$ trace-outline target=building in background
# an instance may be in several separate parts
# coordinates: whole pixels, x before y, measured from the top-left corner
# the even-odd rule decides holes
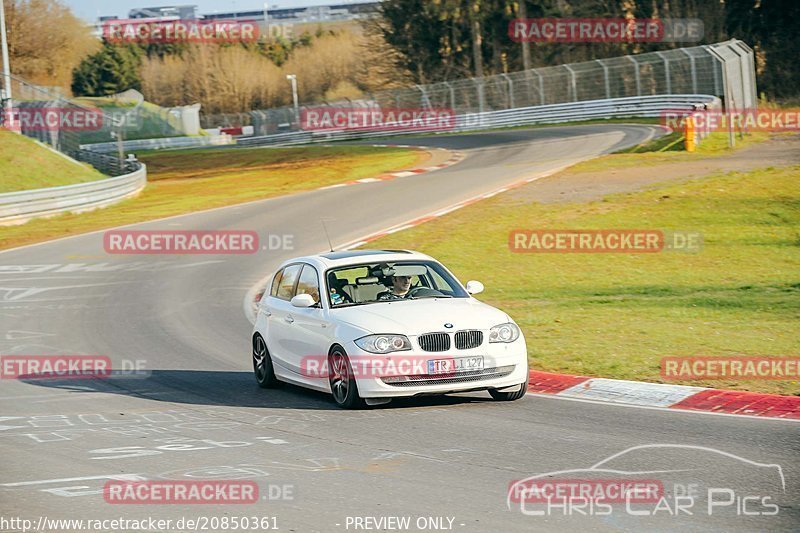
[[[128,19],[144,19],[177,18],[185,20],[193,20],[197,18],[196,9],[197,11],[197,5],[180,5],[176,6],[149,7],[130,9]]]
[[[180,19],[187,20],[230,20],[254,22],[259,23],[263,32],[266,32],[268,24],[270,35],[288,38],[307,30],[304,26],[334,23],[348,24],[373,15],[377,12],[380,1],[372,0],[356,0],[346,3],[301,7],[272,7],[268,9],[231,11],[197,14],[197,5],[184,5],[134,8],[129,11],[128,19],[159,21]],[[119,19],[115,16],[100,16],[96,25],[98,36],[102,35],[101,29],[102,25]]]

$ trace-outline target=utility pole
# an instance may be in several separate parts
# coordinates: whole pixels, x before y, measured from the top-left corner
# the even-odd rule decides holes
[[[3,73],[3,83],[4,95],[6,106],[6,127],[13,124],[11,79],[9,57],[5,19],[3,0],[0,0],[0,38],[2,49]]]

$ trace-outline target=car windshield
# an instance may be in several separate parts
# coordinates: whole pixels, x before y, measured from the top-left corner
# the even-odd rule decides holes
[[[400,261],[396,262],[379,262],[345,266],[328,270],[326,275],[328,296],[332,308],[392,301],[430,298],[468,298],[469,296],[456,279],[440,264],[434,261]]]

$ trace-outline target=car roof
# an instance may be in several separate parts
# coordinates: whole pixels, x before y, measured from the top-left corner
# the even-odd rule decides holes
[[[421,253],[409,250],[350,250],[344,251],[327,252],[320,254],[294,258],[283,263],[286,264],[297,262],[305,262],[318,265],[325,268],[373,262],[393,262],[405,260],[432,260],[433,258]]]

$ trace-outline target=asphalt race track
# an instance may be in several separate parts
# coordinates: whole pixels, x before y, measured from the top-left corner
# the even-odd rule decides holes
[[[267,250],[251,255],[108,255],[100,232],[0,253],[0,354],[107,355],[120,370],[138,362],[148,373],[92,380],[5,379],[0,382],[0,510],[5,517],[64,519],[138,518],[256,517],[274,517],[280,532],[397,530],[387,517],[410,517],[410,531],[508,532],[562,529],[639,530],[790,530],[800,528],[800,425],[791,421],[614,406],[531,395],[515,403],[495,403],[484,393],[402,401],[368,411],[339,411],[328,396],[292,387],[268,391],[257,388],[251,369],[250,325],[243,311],[244,294],[285,258],[327,249],[319,218],[324,218],[336,246],[537,174],[643,141],[657,132],[650,126],[603,125],[408,139],[401,142],[463,150],[467,156],[460,164],[433,173],[304,193],[136,225],[136,229],[256,230],[266,246],[270,235],[292,235],[294,250]],[[602,479],[625,477],[624,472],[661,472],[643,475],[686,488],[700,503],[677,516],[663,508],[627,512],[624,504],[612,513],[551,509],[539,516],[506,500],[510,483],[540,473],[586,469],[632,447],[650,444],[684,445],[631,450],[608,463]],[[101,492],[106,481],[123,473],[141,479],[253,479],[260,486],[261,502],[248,505],[126,505],[106,503]],[[718,492],[710,514],[706,500],[708,488],[725,488]],[[663,505],[674,507],[674,494],[668,493]],[[579,478],[580,471],[558,475]]]

